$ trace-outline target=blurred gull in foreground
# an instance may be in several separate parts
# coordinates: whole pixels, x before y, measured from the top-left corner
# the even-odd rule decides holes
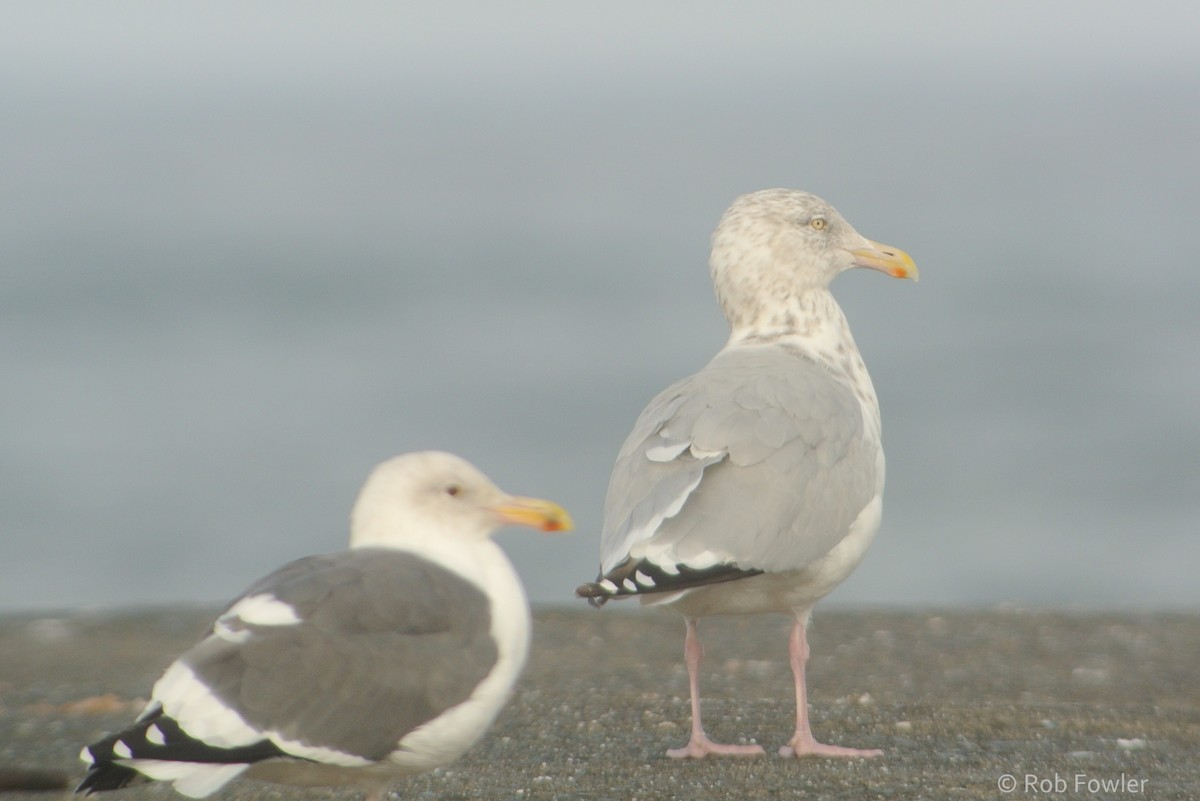
[[[149,704],[134,724],[85,748],[80,756],[91,766],[77,791],[88,793],[119,788],[140,777],[173,782],[178,793],[197,798],[211,794],[239,775],[292,785],[357,785],[378,801],[394,778],[426,771],[451,763],[478,740],[503,706],[527,658],[531,617],[523,588],[504,553],[489,537],[499,527],[512,523],[554,532],[572,528],[566,512],[555,503],[505,494],[468,462],[444,452],[419,452],[396,457],[374,469],[353,509],[349,550],[296,560],[254,584],[219,616],[206,637],[176,660],[155,684]]]

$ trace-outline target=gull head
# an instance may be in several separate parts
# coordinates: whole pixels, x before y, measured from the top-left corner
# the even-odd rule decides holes
[[[509,525],[525,526],[549,532],[571,530],[572,522],[567,512],[559,505],[547,500],[510,495],[502,490],[472,464],[455,455],[438,451],[426,451],[405,454],[386,461],[376,467],[361,490],[351,515],[351,546],[403,547],[407,544],[437,538],[484,540],[499,528]]]
[[[725,212],[713,234],[710,267],[715,290],[727,318],[734,325],[762,316],[763,309],[790,303],[807,291],[827,289],[834,277],[849,268],[862,267],[878,270],[894,277],[918,279],[917,267],[906,252],[864,238],[829,203],[810,193],[788,189],[767,189],[738,197]]]

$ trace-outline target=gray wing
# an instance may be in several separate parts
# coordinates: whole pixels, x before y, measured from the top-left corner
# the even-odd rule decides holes
[[[881,490],[883,462],[879,443],[866,438],[862,410],[853,389],[816,362],[782,344],[724,350],[702,370],[668,388],[646,407],[618,455],[607,494],[602,542],[602,575],[629,564],[651,565],[672,576],[682,568],[694,574],[734,567],[743,573],[800,569],[826,553],[844,537],[853,521]]]
[[[255,584],[216,621],[212,633],[180,659],[224,706],[236,711],[255,730],[276,733],[286,739],[372,760],[385,758],[405,734],[467,698],[498,660],[487,599],[477,587],[441,567],[416,556],[383,549],[357,549],[346,553],[311,557],[294,562]],[[268,613],[291,608],[298,623],[269,625],[261,622],[263,605],[246,599],[267,599]]]

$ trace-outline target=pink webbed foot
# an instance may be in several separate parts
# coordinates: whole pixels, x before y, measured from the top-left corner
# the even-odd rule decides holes
[[[819,757],[850,758],[868,758],[882,755],[883,751],[876,749],[858,749],[819,743],[812,735],[809,720],[805,671],[809,653],[804,615],[798,615],[794,623],[789,645],[789,657],[794,677],[796,697],[796,725],[795,732],[787,744],[779,749],[779,756],[794,758]]]
[[[851,758],[866,758],[880,756],[885,752],[878,749],[859,749],[840,746],[823,744],[815,740],[810,733],[802,734],[798,732],[793,737],[788,744],[780,748],[778,754],[783,757],[799,758],[816,757]]]
[[[765,755],[764,749],[758,745],[738,745],[713,743],[702,733],[698,735],[694,734],[687,745],[681,748],[667,750],[668,757],[676,759],[700,759],[710,756],[727,756],[750,757]]]
[[[668,750],[667,756],[677,759],[700,759],[710,756],[730,756],[751,757],[766,754],[759,745],[739,745],[719,744],[711,742],[705,733],[701,720],[699,681],[699,670],[703,655],[703,648],[700,642],[695,618],[686,618],[685,659],[688,671],[692,718],[690,741],[685,747]]]

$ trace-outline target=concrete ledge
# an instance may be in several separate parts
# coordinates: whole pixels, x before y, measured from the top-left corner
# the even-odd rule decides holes
[[[665,749],[685,742],[689,722],[680,619],[670,613],[622,608],[554,608],[536,610],[534,656],[515,697],[488,736],[456,766],[394,785],[394,793],[405,799],[805,799],[1200,798],[1200,615],[996,610],[983,611],[819,610],[811,632],[810,694],[815,732],[824,742],[885,749],[884,757],[868,761],[758,759],[679,763],[664,757]],[[0,796],[28,799],[21,777],[36,776],[40,790],[76,781],[82,772],[76,757],[82,744],[131,720],[160,670],[203,632],[215,609],[0,617]],[[786,657],[787,621],[782,617],[704,620],[700,629],[708,651],[703,685],[707,728],[715,740],[760,742],[771,753],[789,737],[794,709]],[[235,799],[357,799],[353,790],[304,790],[238,781],[220,797]],[[168,788],[143,785],[114,795],[131,801],[171,798]]]

